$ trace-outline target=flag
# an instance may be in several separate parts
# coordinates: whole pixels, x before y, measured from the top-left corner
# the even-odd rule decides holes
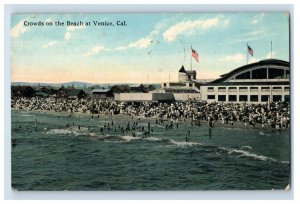
[[[198,59],[198,54],[196,50],[195,52],[195,50],[191,48],[192,50],[192,57],[198,62],[199,62]]]
[[[248,52],[252,57],[254,53],[252,48],[248,45],[247,44],[248,50]]]

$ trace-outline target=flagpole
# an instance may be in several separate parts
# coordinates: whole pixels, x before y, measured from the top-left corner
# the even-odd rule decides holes
[[[184,50],[184,60],[183,64],[185,64],[186,53],[185,52],[185,47]]]
[[[271,60],[272,58],[272,40],[271,42]]]
[[[246,47],[247,59],[247,65],[248,63],[248,54],[249,56],[248,49],[248,42]]]
[[[192,70],[192,53],[191,55],[190,61],[191,65],[190,64],[191,67],[191,72]],[[191,47],[191,53],[192,51],[192,45]]]

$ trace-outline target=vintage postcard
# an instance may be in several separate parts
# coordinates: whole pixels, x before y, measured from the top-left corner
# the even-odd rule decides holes
[[[11,46],[11,176],[12,189],[19,191],[91,191],[212,190],[289,190],[291,181],[290,84],[290,18],[288,13],[281,12],[263,13],[121,13],[90,14],[78,13],[56,14],[15,14],[11,16],[10,42]]]

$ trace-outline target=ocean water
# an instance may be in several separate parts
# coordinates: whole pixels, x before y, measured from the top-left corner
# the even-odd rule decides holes
[[[284,189],[290,182],[290,131],[286,130],[279,132],[264,129],[251,129],[224,127],[214,127],[210,138],[207,125],[195,126],[180,123],[178,128],[166,130],[165,126],[151,122],[152,133],[146,137],[137,133],[134,138],[131,131],[123,134],[119,131],[115,132],[114,127],[121,126],[125,127],[129,120],[131,124],[133,120],[119,117],[118,119],[105,116],[97,117],[74,115],[68,119],[67,114],[42,113],[12,110],[12,139],[16,140],[16,145],[12,147],[11,157],[12,161],[12,187],[17,190],[22,191],[32,190],[37,191],[85,190],[89,191],[130,190],[258,190]],[[100,127],[113,120],[114,122],[113,128],[109,131],[100,132]],[[147,129],[149,120],[144,119],[139,123]],[[185,137],[190,129],[187,143]]]

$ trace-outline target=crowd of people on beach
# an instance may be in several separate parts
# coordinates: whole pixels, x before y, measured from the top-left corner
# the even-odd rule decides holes
[[[11,98],[11,107],[14,109],[26,110],[62,112],[90,114],[103,114],[111,116],[121,114],[133,117],[155,118],[157,123],[164,123],[165,120],[169,121],[171,125],[176,125],[180,121],[190,121],[192,125],[201,125],[202,122],[207,122],[211,128],[217,123],[228,124],[233,126],[235,122],[240,122],[247,126],[251,126],[255,127],[258,123],[263,128],[268,125],[277,130],[286,129],[290,127],[290,107],[289,103],[278,102],[267,104],[226,103],[208,103],[204,101],[197,101],[191,100],[187,101],[165,102],[119,102],[111,100],[99,99],[94,98],[78,99],[56,98],[52,97],[44,98]]]

